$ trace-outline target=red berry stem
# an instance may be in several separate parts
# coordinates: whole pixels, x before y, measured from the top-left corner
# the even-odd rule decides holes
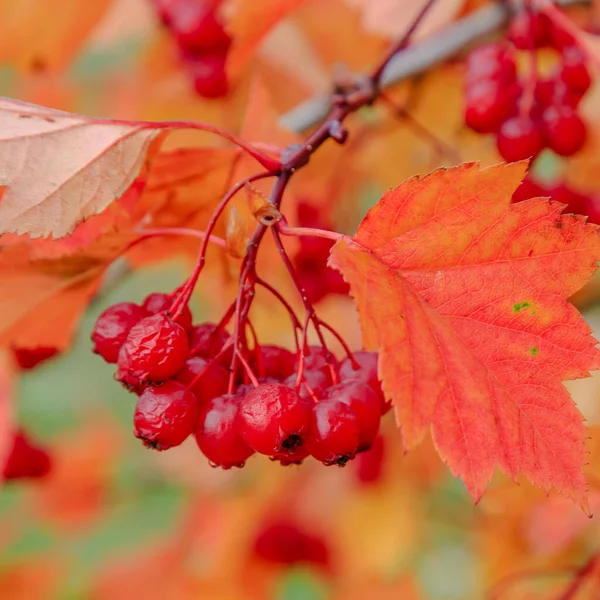
[[[138,129],[155,129],[162,130],[185,129],[192,129],[209,132],[219,136],[235,144],[250,156],[254,158],[262,166],[272,172],[277,172],[281,167],[281,160],[267,155],[251,144],[229,132],[211,124],[194,121],[179,121],[175,120],[171,121],[146,122],[122,120],[118,119],[96,119],[96,121],[117,124],[122,124],[134,126]]]
[[[219,218],[228,204],[238,191],[242,189],[251,182],[274,176],[275,172],[269,171],[253,175],[237,183],[226,193],[213,212],[210,219],[205,232],[205,237],[192,273],[183,288],[181,295],[175,302],[173,306],[174,318],[176,318],[188,303],[199,276],[205,264],[208,245],[210,237]]]
[[[345,353],[351,361],[353,368],[358,368],[358,363],[355,361],[353,353],[344,339],[333,327],[326,322],[319,318],[320,325],[331,333],[337,340],[343,348]]]
[[[299,344],[297,331],[303,328],[294,310],[281,294],[281,293],[264,280],[257,276],[255,283],[266,289],[268,291],[282,304],[290,316],[292,323],[293,334],[297,351],[300,352],[300,344]]]
[[[308,236],[316,237],[336,241],[347,237],[342,234],[335,231],[318,229],[317,228],[301,227],[291,227],[282,221],[280,221],[276,226],[278,230],[282,235],[299,237]]]
[[[248,363],[242,352],[241,353],[237,348],[235,352],[238,358],[244,369],[245,373],[252,384],[255,388],[259,386],[259,383],[252,369]]]
[[[306,311],[306,321],[303,330],[303,340],[302,349],[306,349],[306,333],[309,321],[311,321],[319,339],[321,345],[325,351],[328,357],[327,362],[330,368],[333,382],[337,384],[337,373],[329,359],[329,352],[325,339],[321,330],[321,323],[312,304],[308,299],[306,293],[299,280],[295,269],[283,246],[280,234],[277,228],[272,228],[272,232],[275,244],[284,263],[299,293]],[[302,359],[304,352],[302,352],[298,373],[298,381],[301,380],[303,367]]]

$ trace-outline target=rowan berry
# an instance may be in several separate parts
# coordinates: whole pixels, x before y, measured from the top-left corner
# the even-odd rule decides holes
[[[176,381],[170,380],[157,387],[150,387],[144,390],[138,399],[134,415],[134,436],[141,439],[146,447],[161,451],[180,445],[194,431],[198,418],[198,401],[195,395],[184,385]]]
[[[149,382],[161,382],[173,376],[184,366],[188,352],[188,339],[184,328],[162,313],[142,319],[131,329],[119,353],[118,364],[118,378],[126,382],[130,378],[137,379],[140,383]]]
[[[188,358],[180,371],[175,375],[175,379],[188,386],[202,404],[227,392],[229,380],[229,372],[218,363],[213,360],[198,356]],[[193,386],[190,384],[195,381]]]
[[[335,465],[343,466],[354,457],[359,447],[360,427],[357,416],[349,405],[337,399],[329,399],[316,403],[312,409],[310,425],[306,439],[306,447],[312,456],[327,466]]]
[[[18,430],[13,437],[12,445],[3,468],[3,476],[4,480],[13,480],[27,478],[39,478],[44,477],[50,473],[52,465],[50,456],[46,450],[39,446],[33,443],[23,430]]]
[[[267,383],[260,385],[241,398],[239,411],[237,415],[238,428],[242,437],[251,448],[260,453],[268,455],[291,454],[302,445],[310,421],[310,405],[299,396],[295,390],[284,384]]]
[[[121,302],[111,306],[101,313],[97,320],[91,335],[91,339],[94,345],[93,352],[100,355],[107,363],[117,363],[119,352],[124,343],[132,327],[138,323],[144,316],[144,312],[141,307],[136,304],[129,302]]]
[[[208,401],[205,405],[201,407],[195,435],[198,446],[213,466],[217,466],[227,469],[234,467],[243,467],[246,460],[255,452],[241,437],[237,426],[236,418],[239,408],[240,397],[234,395],[223,394]]]
[[[544,138],[537,123],[530,117],[525,115],[517,115],[506,120],[501,126],[497,134],[496,140],[498,151],[503,158],[508,162],[512,162],[529,158],[536,158],[544,147]]]
[[[379,430],[382,411],[381,399],[366,382],[356,379],[350,379],[329,388],[323,396],[323,401],[330,400],[340,402],[349,406],[355,414],[358,420],[359,430],[359,439],[357,451],[364,451],[371,446]]]
[[[576,153],[584,146],[587,136],[587,132],[586,125],[578,114],[571,108],[567,106],[550,106],[542,113],[542,120],[546,145],[557,154],[563,156],[571,156]]]

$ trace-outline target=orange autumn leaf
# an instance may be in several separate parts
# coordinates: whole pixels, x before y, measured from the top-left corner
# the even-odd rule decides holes
[[[600,365],[600,355],[590,329],[566,298],[585,284],[595,271],[600,254],[599,228],[574,215],[561,215],[563,205],[539,198],[511,205],[510,197],[525,175],[525,162],[480,169],[474,163],[435,171],[425,178],[414,177],[386,194],[367,214],[354,238],[343,238],[333,247],[329,264],[341,271],[349,282],[358,307],[365,347],[380,348],[379,372],[386,396],[392,398],[407,450],[414,447],[430,428],[438,453],[478,501],[497,466],[515,480],[521,471],[545,491],[553,486],[585,506],[586,484],[583,472],[586,432],[581,416],[561,382],[586,376]]]
[[[17,2],[10,0],[0,0],[0,11],[2,18],[2,41],[0,45],[0,62],[16,64],[20,69],[63,69],[75,58],[92,31],[98,24],[112,3],[112,0],[96,0],[90,3],[85,3],[78,0],[24,0]]]
[[[162,133],[170,130],[190,128],[216,133],[243,147],[266,168],[277,167],[279,161],[263,155],[244,142],[209,125],[189,122],[157,123],[95,119],[3,98],[0,102],[0,185],[5,186],[0,204],[0,233],[27,233],[33,237],[48,236],[61,237],[72,231],[79,222],[103,210],[128,189],[145,165],[153,140],[158,144],[162,141]]]

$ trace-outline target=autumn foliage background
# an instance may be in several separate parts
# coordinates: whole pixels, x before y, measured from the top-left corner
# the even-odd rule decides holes
[[[524,479],[519,487],[498,474],[478,505],[442,463],[429,438],[406,456],[392,414],[385,416],[379,445],[341,470],[311,463],[285,469],[265,461],[250,461],[243,470],[213,470],[191,441],[166,453],[146,452],[131,434],[132,398],[112,380],[112,369],[90,353],[89,333],[98,314],[115,301],[141,301],[150,291],[171,291],[183,282],[198,250],[197,240],[169,238],[147,241],[105,270],[149,212],[157,225],[203,228],[220,197],[234,183],[256,171],[255,163],[219,138],[196,130],[170,134],[156,157],[142,198],[123,197],[63,241],[41,244],[34,265],[16,262],[13,245],[0,254],[0,343],[59,347],[60,355],[33,370],[21,373],[8,349],[0,355],[2,429],[8,431],[18,422],[51,449],[55,468],[49,477],[40,481],[6,484],[0,491],[0,597],[12,600],[239,599],[478,599],[557,598],[578,570],[599,552],[597,517],[590,521],[579,506],[552,492],[549,497]],[[225,23],[233,41],[227,64],[231,92],[222,99],[199,98],[149,0],[35,1],[0,1],[0,94],[83,115],[156,121],[192,119],[219,126],[251,142],[283,147],[303,137],[285,128],[283,115],[310,96],[330,93],[333,77],[370,70],[407,28],[422,3],[412,0],[233,0],[226,4]],[[463,124],[463,76],[466,47],[451,58],[389,88],[387,97],[411,115],[396,115],[386,102],[363,109],[348,120],[349,138],[345,145],[326,144],[293,181],[282,208],[294,225],[298,206],[312,205],[325,223],[351,236],[367,211],[389,189],[416,174],[475,160],[486,166],[501,162],[492,138],[469,131]],[[600,92],[594,84],[581,109],[589,125],[588,145],[572,159],[544,153],[534,166],[536,177],[550,185],[561,180],[588,194],[600,196],[598,138],[600,131]],[[217,320],[235,292],[239,261],[214,250],[192,300],[196,320]],[[588,478],[590,509],[600,511],[600,449],[597,432],[600,380],[596,376],[567,384],[590,429]],[[291,563],[256,553],[256,540],[273,526],[312,541],[310,560]],[[287,314],[268,295],[258,293],[253,322],[263,342],[291,346]],[[361,348],[359,321],[350,296],[331,293],[316,303],[320,314],[342,332],[353,349]],[[435,44],[434,33],[489,3],[482,0],[438,1],[414,38]],[[286,296],[293,299],[293,288],[270,240],[261,251],[259,265]],[[595,279],[573,299],[595,331],[600,327]],[[577,24],[595,23],[597,7],[583,4],[567,12]],[[600,593],[599,573],[593,573],[572,598],[596,598]],[[234,202],[245,219],[249,213],[243,197]],[[285,245],[294,256],[300,243],[290,237]]]

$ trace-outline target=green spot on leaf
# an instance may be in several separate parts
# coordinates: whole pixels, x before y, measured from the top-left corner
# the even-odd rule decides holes
[[[513,305],[513,311],[517,313],[521,311],[522,309],[527,308],[531,306],[529,302],[521,302],[523,303],[518,303]]]
[[[536,356],[538,353],[538,348],[536,347],[532,347],[530,350],[532,356]]]

